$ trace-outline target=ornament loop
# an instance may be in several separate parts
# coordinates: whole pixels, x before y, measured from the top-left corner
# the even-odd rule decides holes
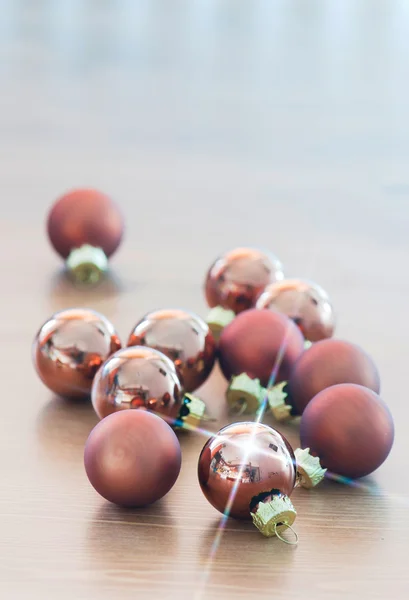
[[[297,545],[298,543],[299,538],[297,533],[294,529],[290,524],[285,523],[277,524],[279,523],[274,523],[274,531],[276,536],[283,542],[289,545]],[[279,528],[285,527],[286,529],[290,529],[292,533],[293,533],[295,538],[293,541],[285,539],[285,538],[281,536],[277,528],[279,526],[281,527]]]

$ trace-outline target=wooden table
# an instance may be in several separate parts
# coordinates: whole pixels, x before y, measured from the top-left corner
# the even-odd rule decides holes
[[[293,1],[196,0],[154,1],[4,0],[1,4],[1,62],[0,131],[2,311],[0,319],[3,411],[0,423],[0,598],[13,599],[103,600],[196,598],[319,599],[403,599],[409,590],[408,544],[408,333],[409,123],[408,114],[409,20],[407,3],[393,0]],[[38,327],[56,310],[78,305],[96,308],[114,321],[124,339],[138,318],[153,307],[182,306],[206,315],[202,286],[205,270],[218,253],[238,245],[269,247],[281,257],[288,275],[311,277],[329,290],[338,312],[337,336],[360,343],[375,357],[382,374],[382,395],[392,409],[396,424],[396,442],[388,461],[372,476],[352,487],[326,483],[315,491],[296,490],[298,548],[262,538],[251,525],[229,521],[212,564],[209,557],[220,516],[203,498],[196,479],[197,457],[206,438],[200,434],[182,435],[183,469],[176,486],[164,500],[145,510],[123,511],[101,500],[87,482],[82,463],[84,443],[96,419],[91,407],[54,398],[38,380],[31,364],[30,345]],[[127,220],[127,237],[112,264],[112,277],[95,290],[76,290],[59,271],[61,265],[48,244],[43,224],[51,202],[66,189],[89,184],[112,194],[122,206]],[[217,370],[200,392],[217,420],[214,429],[227,422],[223,396],[225,381]],[[282,429],[296,446],[299,437],[295,422]]]

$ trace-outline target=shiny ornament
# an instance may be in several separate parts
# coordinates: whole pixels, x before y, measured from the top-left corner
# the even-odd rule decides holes
[[[94,189],[79,189],[68,193],[58,199],[51,209],[48,217],[47,226],[50,242],[56,251],[66,262],[67,269],[76,281],[84,283],[93,283],[99,280],[108,267],[108,259],[117,249],[121,241],[124,227],[122,215],[117,206],[108,196]]]
[[[331,339],[318,342],[314,344],[307,350],[303,354],[295,364],[288,381],[288,385],[285,391],[288,395],[284,402],[292,406],[293,414],[302,414],[310,400],[323,390],[331,386],[342,383],[352,383],[365,386],[378,393],[380,389],[380,377],[376,366],[371,357],[360,347],[347,341]]]
[[[205,444],[200,456],[198,466],[198,477],[201,488],[207,500],[222,514],[230,507],[228,516],[241,519],[252,519],[257,528],[266,536],[274,535],[293,524],[296,514],[289,497],[296,483],[296,470],[294,453],[289,443],[279,432],[264,424],[251,422],[234,423],[223,428]]]
[[[268,386],[270,381],[277,383],[287,379],[294,364],[304,350],[304,339],[299,329],[289,318],[282,314],[266,310],[251,309],[240,314],[224,329],[219,342],[219,360],[222,371],[227,379],[237,375],[242,377],[232,379],[227,395],[229,406],[244,405],[247,412],[254,412],[260,404],[263,394],[263,386]],[[257,387],[251,390],[246,383],[249,378],[254,381],[249,383],[250,387]],[[241,376],[247,374],[247,378]]]
[[[267,286],[257,301],[256,308],[263,309],[265,308],[283,313],[292,319],[299,327],[306,340],[313,342],[332,337],[334,331],[335,323],[334,311],[328,295],[321,287],[314,283],[298,279],[280,281]]]
[[[33,362],[39,376],[45,385],[52,391],[61,396],[82,398],[90,395],[92,383],[96,373],[104,361],[112,354],[122,347],[113,325],[102,315],[90,309],[74,308],[56,313],[41,327],[35,338],[33,345]]]
[[[102,419],[112,413],[127,409],[146,409],[161,415],[171,424],[177,426],[185,424],[192,426],[197,425],[204,414],[204,402],[184,392],[183,384],[173,362],[160,351],[148,347],[134,346],[119,350],[106,361],[96,376],[92,389],[92,404],[98,416]]]
[[[109,501],[122,506],[139,507],[153,503],[168,493],[176,481],[181,468],[181,452],[179,443],[173,431],[164,421],[153,414],[145,411],[128,411],[113,414],[102,420],[92,431],[86,443],[84,455],[84,462],[87,475],[91,484],[99,494]]]
[[[127,346],[147,346],[160,351],[170,358],[174,363],[182,378],[184,390],[188,392],[194,391],[204,383],[210,374],[214,365],[216,345],[208,326],[200,317],[187,311],[174,309],[167,309],[149,313],[135,326],[130,335]]]
[[[273,254],[264,252],[260,250],[251,248],[237,248],[218,258],[212,265],[207,274],[205,284],[205,293],[208,304],[212,309],[207,320],[214,334],[218,336],[223,328],[233,319],[235,315],[254,306],[258,297],[268,284],[283,279],[284,275],[281,263]]]
[[[375,392],[362,386],[353,384],[339,384],[323,390],[308,404],[301,418],[300,434],[302,448],[308,448],[311,455],[318,457],[321,465],[333,473],[350,478],[357,478],[370,474],[384,462],[392,447],[394,436],[394,426],[391,414],[387,406]]]

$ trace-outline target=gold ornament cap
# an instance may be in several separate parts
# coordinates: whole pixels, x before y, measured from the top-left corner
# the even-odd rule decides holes
[[[108,269],[108,258],[101,248],[86,244],[78,248],[73,249],[66,260],[66,266],[70,274],[77,283],[88,284],[94,284],[99,281]]]
[[[255,513],[251,513],[254,524],[257,528],[264,536],[269,537],[276,535],[281,538],[280,533],[291,527],[295,520],[297,513],[291,501],[287,495],[271,495],[271,500],[259,503]]]
[[[322,468],[318,457],[311,456],[309,448],[303,449],[299,448],[294,451],[296,461],[296,465],[299,484],[302,487],[309,489],[319,484],[324,478],[327,469]]]
[[[282,422],[290,419],[292,406],[287,404],[285,401],[288,395],[284,390],[284,388],[288,383],[284,381],[276,385],[272,388],[267,391],[268,403],[271,411],[274,417],[277,421]]]
[[[205,403],[200,399],[190,394],[185,394],[183,399],[182,406],[179,413],[176,426],[181,428],[190,429],[196,429],[205,414]]]
[[[220,336],[222,331],[236,316],[233,310],[227,309],[220,306],[217,306],[210,310],[207,319],[207,323],[215,339],[218,340]]]
[[[251,379],[247,374],[243,373],[232,378],[226,393],[226,400],[231,410],[240,414],[247,413],[256,413],[262,401],[264,388],[261,385],[259,379]]]

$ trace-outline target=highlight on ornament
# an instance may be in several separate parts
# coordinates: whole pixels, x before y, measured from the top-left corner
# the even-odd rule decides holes
[[[34,366],[38,375],[44,384],[53,392],[60,396],[74,398],[86,398],[90,396],[92,384],[95,376],[101,366],[107,358],[121,348],[121,343],[114,327],[106,317],[91,309],[73,308],[57,312],[43,324],[36,335],[33,343],[32,354]]]

